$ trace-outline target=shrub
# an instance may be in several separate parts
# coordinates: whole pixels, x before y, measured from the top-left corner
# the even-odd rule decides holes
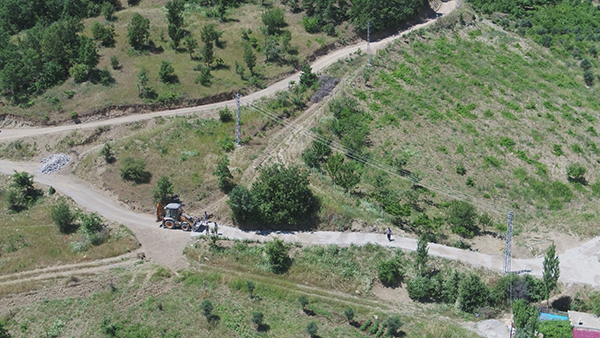
[[[382,283],[386,286],[392,286],[397,285],[398,281],[402,278],[403,272],[400,268],[400,264],[396,258],[385,261],[381,261],[378,265],[378,277]]]
[[[512,307],[513,318],[515,325],[517,329],[522,329],[526,327],[526,325],[536,321],[537,317],[537,309],[533,306],[529,306],[526,300],[522,299],[518,299],[513,302]]]
[[[594,74],[589,70],[585,70],[583,74],[584,80],[587,86],[593,86],[594,82]]]
[[[300,76],[300,82],[299,80],[300,85],[308,87],[312,87],[313,85],[317,83],[318,79],[317,75],[314,73],[312,73],[312,69],[309,64],[304,64],[306,65],[303,65],[301,70],[302,72]]]
[[[289,268],[291,264],[291,260],[288,254],[290,247],[281,240],[276,238],[274,240],[266,243],[265,246],[265,250],[270,267],[272,272],[280,274],[286,272]]]
[[[126,157],[123,161],[122,167],[120,169],[120,175],[122,179],[127,181],[131,181],[137,184],[142,183],[147,183],[149,179],[149,174],[145,170],[146,162],[142,159],[135,160],[131,157]]]
[[[219,178],[219,187],[221,191],[227,194],[232,190],[235,185],[233,181],[233,177],[228,167],[229,163],[229,159],[225,156],[220,159],[215,170],[212,174]]]
[[[320,32],[321,28],[318,17],[314,16],[312,17],[303,17],[302,20],[302,24],[306,32],[310,34],[315,34]]]
[[[110,63],[113,70],[116,70],[121,68],[119,61],[117,57],[117,56],[112,55],[110,59]]]
[[[456,173],[462,176],[464,176],[465,175],[467,171],[463,164],[459,164],[456,168]]]
[[[459,309],[466,312],[473,313],[477,308],[489,305],[490,297],[490,290],[486,284],[482,281],[478,275],[471,273],[461,280],[458,291],[458,295]]]
[[[55,187],[54,189],[51,185],[48,190],[48,194],[50,195],[54,195],[56,192]]]
[[[115,160],[114,154],[113,153],[110,144],[106,143],[105,143],[100,153],[104,158],[105,162],[109,164],[114,162]]]
[[[75,230],[74,219],[75,221],[75,216],[71,211],[69,207],[65,201],[61,201],[58,205],[51,206],[51,217],[54,222],[57,226],[60,232],[67,234],[72,232]]]
[[[571,181],[576,182],[585,183],[585,179],[586,169],[584,166],[579,163],[575,163],[570,165],[567,167],[567,172],[568,180]]]
[[[251,319],[252,323],[256,325],[258,329],[262,324],[263,325],[264,316],[262,312],[252,312],[252,317]]]
[[[552,320],[548,321],[540,321],[537,325],[537,330],[542,333],[545,338],[553,338],[572,337],[573,333],[572,328],[569,321],[559,321]]]
[[[426,300],[430,297],[431,293],[431,287],[430,278],[425,276],[416,276],[409,279],[406,284],[406,288],[410,298],[414,300],[422,301]]]
[[[224,108],[219,110],[219,118],[222,123],[226,123],[234,121],[234,118],[232,113],[227,106]]]
[[[16,170],[12,176],[12,182],[10,183],[8,192],[6,197],[9,210],[16,212],[19,212],[26,209],[35,203],[43,194],[41,190],[37,189],[33,186],[33,176],[26,172],[17,172]]]
[[[234,150],[235,148],[235,143],[234,139],[228,136],[225,137],[217,141],[217,144],[226,152],[230,152]]]
[[[564,152],[562,148],[562,145],[556,144],[554,144],[552,153],[557,156],[565,155],[564,154]]]
[[[261,18],[263,23],[267,28],[267,34],[272,35],[276,34],[280,29],[286,25],[285,20],[285,13],[283,9],[279,8],[272,8],[262,13]]]
[[[70,68],[69,73],[75,82],[76,83],[81,83],[87,81],[89,78],[90,68],[88,65],[82,64],[75,64]]]
[[[473,178],[471,177],[467,177],[466,182],[465,184],[470,187],[474,187],[475,186],[475,182]]]
[[[318,328],[318,326],[316,322],[312,321],[307,325],[306,330],[307,334],[308,333],[311,338],[317,336]]]
[[[81,225],[84,230],[90,234],[100,232],[102,229],[102,220],[100,216],[96,213],[92,213],[90,214],[83,214],[81,217]]]
[[[305,295],[301,295],[298,299],[298,300],[302,307],[302,309],[305,309],[308,304],[309,304],[309,300],[307,296]]]
[[[239,223],[251,222],[256,219],[257,210],[254,198],[250,192],[246,187],[241,185],[236,185],[231,191],[229,195],[229,201],[227,202],[232,210],[233,218]]]
[[[159,80],[164,83],[171,83],[175,82],[174,69],[171,63],[167,61],[163,60],[162,59],[158,75],[159,76]]]
[[[200,73],[196,79],[195,82],[207,87],[211,85],[211,80],[212,76],[210,72],[211,68],[209,67],[204,67],[200,68]]]

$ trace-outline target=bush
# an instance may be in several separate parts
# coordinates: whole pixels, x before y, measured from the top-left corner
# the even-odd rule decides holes
[[[206,299],[201,302],[200,307],[203,314],[206,318],[206,319],[210,321],[212,319],[214,307],[211,301],[207,299]]]
[[[400,318],[397,314],[393,316],[389,317],[386,322],[387,330],[387,334],[390,336],[396,336],[400,327],[401,327],[402,323]]]
[[[350,307],[348,307],[344,310],[344,314],[348,321],[351,322],[352,322],[353,319],[355,314],[354,310]]]
[[[75,229],[74,220],[75,220],[75,216],[71,211],[69,207],[65,201],[61,201],[58,205],[51,206],[51,217],[54,222],[57,226],[60,232],[66,234],[72,233]]]
[[[111,146],[107,143],[105,143],[100,153],[104,158],[105,162],[109,164],[114,162],[115,160],[114,154],[113,154]]]
[[[227,194],[232,190],[235,185],[233,181],[233,177],[228,167],[229,163],[229,159],[225,156],[217,163],[217,167],[212,174],[219,178],[219,187],[221,191]]]
[[[463,164],[459,164],[456,168],[456,173],[459,175],[463,176],[465,175],[467,171]]]
[[[306,32],[310,34],[315,34],[320,32],[321,28],[320,26],[318,17],[314,16],[312,17],[303,17],[302,20],[302,24]]]
[[[471,273],[461,280],[458,291],[458,297],[459,309],[465,312],[472,313],[478,308],[489,305],[490,299],[490,290],[486,284],[482,281],[478,275]]]
[[[252,317],[251,319],[252,323],[259,327],[262,325],[263,325],[264,316],[262,312],[252,312]]]
[[[159,76],[159,80],[164,83],[171,83],[175,82],[176,77],[174,74],[174,69],[171,63],[167,61],[163,60],[162,59],[158,75]]]
[[[312,69],[309,64],[304,64],[306,65],[303,65],[301,70],[302,72],[300,76],[300,82],[299,80],[300,85],[308,87],[312,87],[313,85],[317,83],[318,79],[317,75],[313,73],[312,74]]]
[[[83,214],[81,217],[81,225],[84,230],[90,234],[100,232],[102,229],[102,220],[100,216],[96,213],[92,213],[90,214]]]
[[[110,59],[110,63],[113,70],[116,70],[121,68],[119,61],[117,57],[117,56],[112,55]]]
[[[523,299],[518,299],[513,302],[512,306],[513,320],[517,329],[522,329],[526,327],[526,325],[536,321],[537,320],[538,312],[535,306],[529,306],[527,302]]]
[[[280,274],[280,273],[284,273],[288,270],[291,265],[291,260],[288,254],[290,247],[281,240],[276,238],[274,240],[266,243],[265,246],[265,250],[270,267],[272,272]]]
[[[224,108],[219,110],[219,118],[222,123],[226,123],[234,121],[234,118],[232,113],[227,106]]]
[[[306,330],[307,334],[308,333],[310,337],[316,337],[317,335],[318,330],[318,326],[316,322],[312,321],[307,325]]]
[[[574,182],[578,182],[583,184],[585,183],[585,179],[586,169],[584,166],[579,163],[575,163],[570,165],[567,167],[567,172],[568,180]]]
[[[395,286],[403,276],[403,272],[400,268],[400,264],[396,258],[385,261],[381,261],[378,265],[377,270],[378,268],[378,277],[384,286]]]
[[[250,192],[246,187],[240,185],[236,185],[231,191],[229,195],[229,199],[228,203],[232,211],[233,217],[238,223],[242,223],[251,222],[256,219],[257,210],[254,198]]]
[[[273,8],[264,12],[261,16],[262,21],[267,28],[267,35],[273,35],[279,32],[279,29],[286,25],[285,20],[285,13],[283,9],[279,8]]]
[[[131,157],[126,157],[123,161],[122,167],[120,169],[120,175],[122,179],[127,181],[131,181],[137,184],[142,183],[147,183],[149,180],[149,174],[145,170],[146,162],[142,159],[135,160]]]
[[[28,208],[36,202],[43,194],[41,190],[37,189],[33,186],[33,176],[26,172],[17,172],[16,170],[12,176],[12,182],[10,183],[8,192],[6,196],[9,210],[15,212],[19,212]]]
[[[89,80],[90,68],[88,65],[82,64],[75,64],[70,68],[69,73],[75,82],[76,83],[81,83],[86,81]]]
[[[301,305],[303,310],[304,309],[305,309],[308,304],[309,304],[309,300],[307,296],[305,295],[301,295],[298,299],[298,301]]]
[[[555,338],[572,337],[573,333],[572,328],[569,321],[560,321],[551,320],[547,321],[542,321],[537,324],[537,330],[542,333],[544,338]]]
[[[452,227],[452,232],[461,235],[462,237],[471,238],[479,231],[476,221],[478,217],[475,207],[468,203],[463,201],[455,200],[451,202],[447,212],[448,218],[448,223],[450,223]]]

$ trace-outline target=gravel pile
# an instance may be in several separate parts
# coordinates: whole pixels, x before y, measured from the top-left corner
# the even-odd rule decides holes
[[[45,158],[40,161],[45,164],[40,167],[40,173],[45,174],[49,174],[54,173],[58,171],[64,167],[70,161],[70,157],[63,153],[58,153]]]

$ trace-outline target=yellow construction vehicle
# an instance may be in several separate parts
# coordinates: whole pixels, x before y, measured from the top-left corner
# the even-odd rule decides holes
[[[195,218],[184,213],[182,208],[182,204],[178,203],[170,203],[163,207],[161,202],[158,202],[156,209],[157,222],[161,222],[161,226],[169,229],[180,228],[185,231],[189,231],[192,230],[192,227],[197,227],[200,222],[200,218]]]

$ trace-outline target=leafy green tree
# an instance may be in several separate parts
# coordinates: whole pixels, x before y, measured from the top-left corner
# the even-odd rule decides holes
[[[471,272],[460,281],[458,292],[458,301],[459,309],[465,312],[473,313],[477,308],[487,306],[490,301],[490,290],[486,284],[482,281],[479,276]]]
[[[114,29],[114,25],[106,26],[102,25],[99,21],[95,21],[91,27],[92,36],[94,40],[101,42],[102,46],[109,47],[114,47],[115,43],[114,35],[115,35]]]
[[[415,264],[415,268],[416,268],[420,275],[423,275],[429,258],[428,251],[428,237],[424,232],[419,238],[417,245]]]
[[[389,316],[386,322],[387,326],[387,335],[390,336],[396,336],[398,333],[398,331],[402,325],[401,319],[398,315]]]
[[[232,211],[233,217],[238,223],[245,223],[252,222],[256,219],[256,215],[258,211],[256,209],[256,203],[253,196],[247,188],[241,185],[238,185],[233,188],[229,194],[229,199],[228,203]]]
[[[350,12],[350,19],[354,25],[356,30],[360,32],[366,32],[367,28],[367,22],[370,22],[371,33],[383,31],[390,28],[394,28],[406,21],[416,17],[420,11],[424,8],[426,2],[422,0],[351,0],[352,4]]]
[[[159,80],[164,83],[174,83],[176,78],[174,74],[174,69],[172,65],[169,61],[163,60],[162,59],[161,63],[158,75],[159,75]]]
[[[227,156],[220,159],[215,170],[212,174],[219,178],[219,187],[221,191],[227,194],[232,190],[235,185],[233,181],[233,177],[228,167],[229,163]]]
[[[150,27],[150,23],[149,19],[145,18],[141,15],[139,13],[135,13],[127,27],[128,31],[127,35],[129,40],[130,45],[136,50],[140,50],[148,41],[150,34],[149,29]]]
[[[283,9],[279,8],[272,8],[262,13],[261,18],[263,23],[266,27],[267,35],[273,35],[278,34],[280,29],[286,25],[285,18],[285,13]]]
[[[211,301],[207,299],[206,299],[201,302],[200,307],[205,318],[210,321],[213,317],[214,315],[213,313],[214,307]]]
[[[195,51],[196,48],[198,48],[198,44],[197,40],[192,37],[191,35],[187,35],[184,39],[184,44],[186,49],[190,55],[190,58],[193,59],[193,55]]]
[[[19,212],[25,210],[35,203],[43,194],[41,190],[37,189],[33,186],[33,176],[26,172],[17,172],[16,170],[12,176],[12,182],[10,183],[8,192],[6,197],[9,210],[15,212]]]
[[[149,174],[145,170],[146,162],[142,159],[135,160],[131,157],[127,157],[123,160],[122,167],[118,170],[120,170],[120,175],[122,179],[127,181],[131,181],[137,184],[142,183],[147,183],[149,180]]]
[[[103,157],[105,161],[105,162],[109,164],[114,162],[115,160],[114,154],[110,145],[111,144],[105,143],[103,147],[100,152],[100,153]]]
[[[463,201],[453,200],[448,208],[447,214],[448,216],[448,223],[451,224],[453,232],[467,238],[471,238],[479,231],[479,227],[476,222],[478,217],[475,207],[468,203]]]
[[[121,66],[117,57],[118,56],[113,55],[110,59],[110,63],[113,70],[116,70],[121,68]]]
[[[553,290],[557,288],[558,284],[558,280],[560,276],[560,262],[558,257],[556,254],[556,247],[554,243],[547,249],[543,262],[543,280],[545,288],[545,294],[547,302],[547,306],[549,309],[549,298],[550,294]]]
[[[154,201],[160,201],[164,206],[171,201],[174,190],[174,186],[167,175],[162,175],[158,180],[155,187],[153,187],[152,191]]]
[[[277,238],[273,239],[275,240],[265,243],[265,250],[270,267],[272,272],[280,274],[280,273],[284,273],[288,270],[291,265],[291,260],[288,254],[290,247],[281,240]]]
[[[585,71],[590,70],[592,66],[588,59],[586,58],[584,58],[580,63],[581,68]]]
[[[206,63],[207,66],[209,66],[213,63],[214,59],[214,47],[213,42],[207,42],[209,43],[205,43],[205,44],[201,51],[202,56],[202,60]]]
[[[60,232],[67,234],[72,232],[75,230],[75,226],[74,222],[76,217],[74,213],[72,213],[69,207],[66,202],[63,200],[58,204],[51,207],[51,217],[54,222],[57,226]]]
[[[89,80],[91,68],[90,67],[84,64],[74,64],[69,71],[70,75],[72,76],[75,83],[82,83],[88,80]]]
[[[80,38],[78,62],[82,64],[86,65],[91,69],[97,66],[99,61],[99,56],[95,42],[91,39],[84,36],[81,36]]]
[[[139,97],[147,99],[147,98],[151,98],[154,92],[153,88],[149,86],[150,77],[149,76],[148,71],[144,68],[142,68],[140,72],[138,74],[138,83],[136,84],[138,88],[138,93]]]
[[[410,298],[414,300],[423,301],[429,299],[432,293],[431,291],[432,287],[431,280],[429,277],[420,276],[416,276],[409,279],[406,284],[406,288]]]
[[[403,276],[404,272],[401,270],[399,261],[395,258],[380,262],[377,267],[378,277],[384,286],[395,286]]]
[[[167,9],[167,13],[168,29],[167,27],[168,34],[172,41],[172,45],[173,49],[177,49],[183,36],[183,30],[182,30],[184,23],[183,16],[184,6],[184,2],[180,0],[173,0],[166,3],[165,8]]]
[[[261,170],[259,178],[253,185],[251,189],[251,193],[255,201],[261,218],[264,223],[274,225],[286,225],[295,226],[307,223],[307,221],[316,216],[321,206],[320,201],[309,188],[308,173],[300,171],[297,167],[286,168],[277,164]]]
[[[262,312],[252,312],[252,317],[251,319],[252,323],[256,325],[257,329],[257,330],[263,325],[264,321],[264,316]]]
[[[274,36],[270,35],[265,37],[264,53],[266,57],[266,62],[271,62],[279,60],[281,57],[281,50],[279,44],[279,40],[277,36]]]
[[[304,64],[301,69],[302,72],[300,76],[300,85],[308,87],[311,87],[318,82],[318,78],[316,74],[312,73],[312,69],[309,64]]]
[[[254,74],[254,66],[255,68],[257,58],[255,53],[252,50],[251,46],[248,44],[244,44],[244,50],[243,59],[251,73],[252,74]]]
[[[543,334],[543,338],[556,338],[573,337],[573,330],[571,325],[569,321],[550,320],[548,321],[540,321],[537,325],[537,331]]]
[[[344,310],[344,314],[348,321],[351,322],[352,322],[355,315],[355,314],[354,310],[350,307],[348,307]]]
[[[254,282],[248,280],[247,282],[246,280],[246,284],[249,294],[249,298],[254,298],[253,292],[255,288],[255,286]]]
[[[583,74],[584,80],[588,86],[593,86],[594,82],[594,75],[592,71],[590,70],[585,70]]]
[[[306,332],[308,333],[311,338],[317,337],[318,330],[318,326],[316,322],[314,321],[310,321],[312,322],[309,322],[306,328]]]
[[[309,304],[309,300],[307,296],[303,294],[298,299],[298,301],[302,307],[303,310],[305,310],[307,305]]]
[[[203,43],[207,44],[208,43],[214,43],[218,46],[221,42],[219,40],[223,33],[222,31],[217,31],[216,29],[216,25],[214,24],[207,24],[203,26],[202,27],[200,31],[200,39]]]
[[[537,321],[538,312],[535,306],[529,306],[526,300],[522,299],[518,299],[513,302],[512,306],[513,320],[517,329],[523,329],[529,324],[535,324],[536,319]]]
[[[11,338],[11,336],[7,329],[5,327],[6,324],[2,321],[0,321],[0,338]]]
[[[101,9],[101,13],[108,21],[112,21],[114,18],[113,16],[116,10],[114,5],[113,4],[109,2],[105,2],[104,4],[103,2]]]

